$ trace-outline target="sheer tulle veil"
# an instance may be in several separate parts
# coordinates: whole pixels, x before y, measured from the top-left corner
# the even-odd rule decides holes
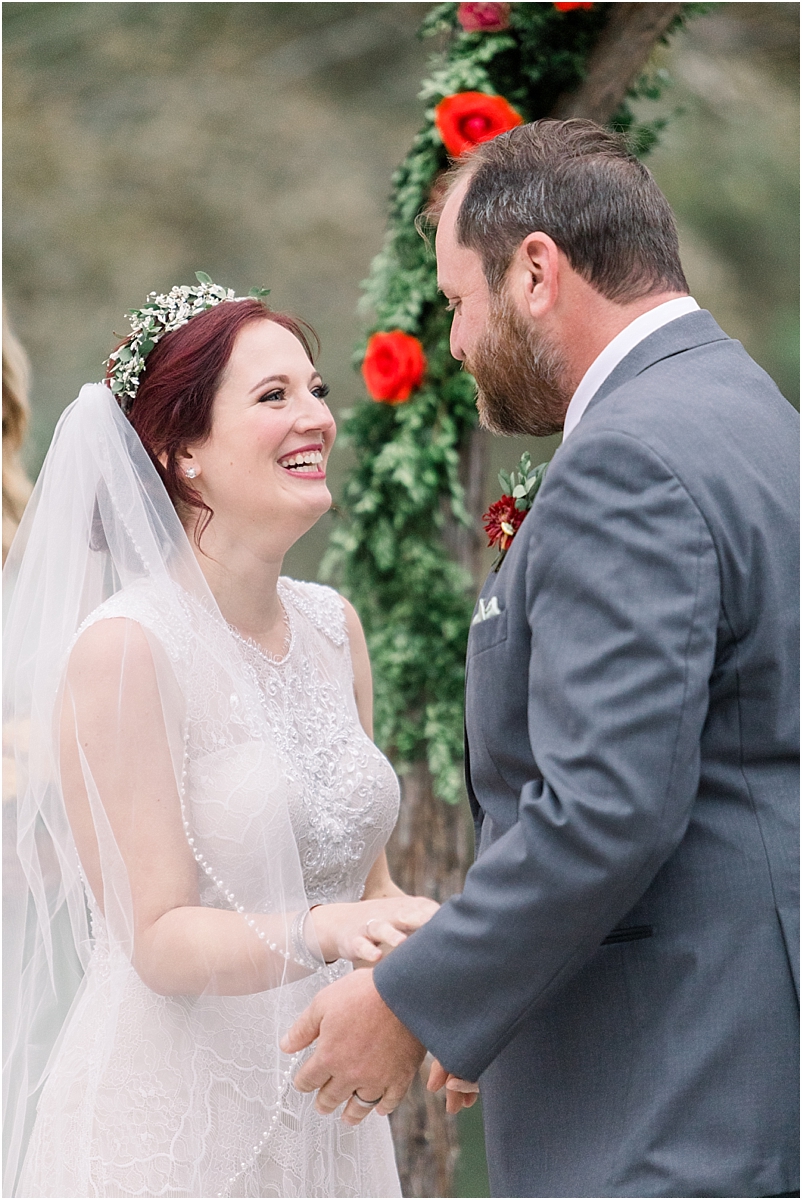
[[[251,1195],[255,1157],[291,1121],[293,1106],[303,1103],[288,1085],[294,1063],[278,1052],[278,1038],[332,973],[294,962],[290,924],[308,905],[286,797],[293,783],[271,735],[256,687],[206,584],[190,543],[151,461],[107,387],[88,384],[63,415],[11,552],[4,576],[4,755],[8,776],[4,809],[4,1194],[15,1194],[39,1099],[60,1056],[76,1053],[75,1088],[64,1095],[59,1114],[62,1162],[51,1163],[53,1195]],[[207,903],[241,914],[271,963],[273,987],[250,996],[164,997],[149,993],[132,969],[133,923],[128,878],[105,812],[103,765],[80,759],[102,871],[102,899],[87,892],[61,789],[60,732],[65,710],[65,668],[78,638],[101,618],[135,620],[146,635],[159,702],[148,741],[163,747],[173,767],[175,795]],[[147,1155],[125,1146],[125,1131],[137,1118],[136,1104],[125,1097],[123,1073],[140,1069],[151,1094],[139,1103],[163,1105],[165,1130]],[[118,735],[122,745],[137,678],[123,650],[108,669],[119,671]],[[119,1145],[100,1155],[89,1131],[103,1105],[119,1105]],[[239,1088],[218,1087],[225,1063],[248,1061]],[[69,1051],[70,1031],[87,1005],[82,1021],[92,1036]],[[238,821],[236,838],[216,823],[222,804]],[[124,1171],[126,1154],[134,1157],[124,1188],[113,1172]],[[276,1150],[277,1194],[282,1194],[282,1155]],[[296,1121],[294,1153],[302,1152],[303,1131]],[[93,1001],[88,1000],[87,972],[95,978]]]

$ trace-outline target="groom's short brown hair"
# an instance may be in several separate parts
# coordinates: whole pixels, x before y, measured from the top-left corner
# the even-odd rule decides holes
[[[676,227],[670,206],[646,167],[630,151],[623,137],[586,119],[557,120],[545,119],[513,129],[478,147],[465,162],[456,163],[446,180],[449,190],[467,175],[471,179],[456,222],[457,241],[479,253],[490,288],[498,294],[516,249],[528,234],[537,231],[548,234],[567,257],[573,269],[607,299],[625,302],[661,291],[689,291],[680,261]]]

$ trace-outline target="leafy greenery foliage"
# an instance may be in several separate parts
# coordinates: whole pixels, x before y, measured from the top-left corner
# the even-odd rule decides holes
[[[435,4],[424,19],[420,35],[444,37],[445,46],[434,58],[420,94],[431,106],[407,156],[394,175],[388,234],[365,285],[365,308],[374,314],[370,332],[398,329],[416,336],[424,346],[429,366],[424,383],[407,403],[392,406],[367,400],[358,404],[347,417],[343,431],[357,456],[339,507],[345,520],[335,529],[321,573],[335,579],[358,609],[365,628],[376,680],[376,740],[400,766],[426,758],[439,797],[455,803],[462,795],[464,657],[474,599],[472,579],[447,553],[441,534],[447,521],[468,522],[459,475],[459,455],[477,421],[474,383],[449,354],[449,318],[437,290],[434,252],[414,227],[438,174],[449,162],[434,120],[434,106],[445,96],[468,90],[503,95],[528,122],[548,115],[560,94],[582,82],[588,58],[608,20],[608,5],[560,13],[551,3],[513,3],[508,28],[500,32],[464,32],[458,22],[456,3]],[[610,122],[627,134],[636,153],[644,153],[656,140],[663,120],[637,126],[626,103]],[[642,78],[630,94],[658,98],[667,80],[659,74]],[[697,5],[688,4],[668,31],[673,31]]]
[[[522,455],[517,471],[508,472],[504,470],[499,472],[499,482],[505,493],[511,496],[515,501],[515,508],[521,511],[528,511],[532,506],[534,498],[543,480],[547,464],[543,463],[533,466],[528,450]]]

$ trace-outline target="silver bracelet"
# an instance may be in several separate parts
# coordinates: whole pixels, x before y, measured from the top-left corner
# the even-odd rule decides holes
[[[310,949],[304,935],[304,925],[309,914],[309,910],[300,910],[293,919],[290,934],[290,940],[294,958],[298,964],[315,971],[326,965],[322,957],[318,957]]]

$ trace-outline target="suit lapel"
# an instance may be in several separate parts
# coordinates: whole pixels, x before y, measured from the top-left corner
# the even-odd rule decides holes
[[[722,340],[730,340],[718,325],[710,313],[705,310],[698,310],[677,318],[648,336],[631,350],[604,381],[588,404],[587,412],[617,389],[660,361],[703,345]]]

